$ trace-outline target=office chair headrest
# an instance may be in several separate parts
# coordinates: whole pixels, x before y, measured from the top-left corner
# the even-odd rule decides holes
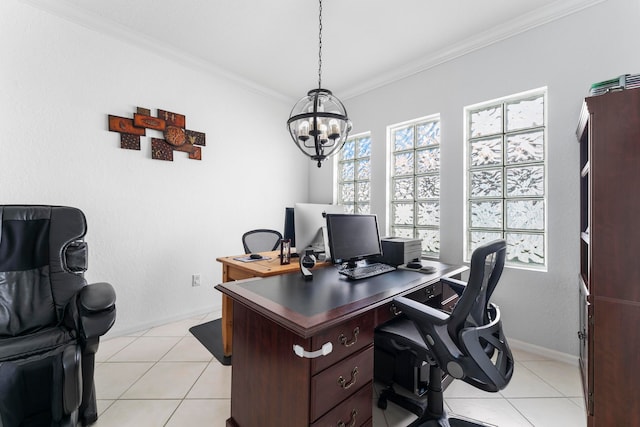
[[[63,251],[64,257],[64,266],[66,270],[72,273],[79,274],[86,272],[88,265],[88,250],[87,243],[83,241],[73,241],[65,247]]]

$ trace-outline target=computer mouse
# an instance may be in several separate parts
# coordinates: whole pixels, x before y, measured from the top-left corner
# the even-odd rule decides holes
[[[255,253],[251,253],[249,257],[252,259],[262,259],[263,257],[262,255]]]
[[[422,268],[422,265],[420,261],[412,261],[406,264],[407,269],[408,268],[413,269],[418,269]]]

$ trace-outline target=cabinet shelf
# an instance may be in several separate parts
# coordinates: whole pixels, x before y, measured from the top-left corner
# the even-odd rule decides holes
[[[589,174],[590,168],[590,163],[588,160],[587,162],[584,166],[581,171],[581,177],[585,177]]]
[[[589,233],[585,232],[582,232],[581,235],[581,239],[588,245],[590,242],[590,238]]]
[[[585,279],[582,275],[579,276],[580,284],[580,290],[588,299],[589,295],[589,289],[588,285]]]
[[[579,118],[578,125],[576,131],[576,135],[579,142],[584,138],[588,128],[589,110],[586,102],[587,101],[583,102]]]

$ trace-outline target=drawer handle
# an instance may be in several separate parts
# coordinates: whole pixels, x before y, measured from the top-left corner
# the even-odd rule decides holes
[[[347,341],[347,339],[343,333],[340,334],[339,339],[340,343],[346,347],[350,347],[356,343],[357,341],[358,336],[359,332],[359,327],[356,327],[353,331],[353,336],[354,336],[353,340],[349,341]]]
[[[344,389],[348,389],[356,383],[358,371],[358,367],[357,366],[352,370],[351,375],[351,379],[348,383],[346,380],[342,375],[338,379],[338,383],[340,387]]]
[[[348,426],[343,422],[341,420],[337,423],[337,427],[354,427],[356,424],[356,417],[358,413],[357,409],[353,409],[351,413],[351,421],[348,425]]]
[[[395,305],[396,304],[392,304],[390,307],[390,309],[391,313],[395,316],[402,314],[402,311],[398,309]]]
[[[331,353],[333,349],[333,346],[331,342],[328,342],[322,345],[321,349],[314,351],[309,352],[309,351],[304,350],[302,346],[295,344],[293,346],[293,350],[296,355],[300,357],[312,358],[316,358],[321,356],[325,356]]]

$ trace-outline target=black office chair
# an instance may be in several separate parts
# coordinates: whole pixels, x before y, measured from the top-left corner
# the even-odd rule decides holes
[[[498,240],[479,247],[472,254],[470,273],[468,283],[452,280],[446,280],[459,295],[459,299],[450,314],[404,297],[395,298],[394,303],[404,314],[378,327],[375,332],[376,357],[392,362],[397,358],[408,361],[411,372],[418,372],[426,362],[429,367],[426,407],[420,400],[403,396],[395,392],[390,384],[381,394],[378,404],[382,409],[386,408],[386,401],[390,400],[416,414],[418,418],[411,426],[439,427],[480,426],[484,424],[458,418],[449,418],[443,406],[443,372],[482,390],[494,393],[506,387],[513,374],[514,360],[503,332],[498,306],[488,301],[502,273],[507,245],[504,240]],[[377,379],[386,378],[391,382],[397,373],[392,372],[376,372]],[[382,370],[380,361],[376,361],[376,371]]]
[[[116,315],[114,290],[109,283],[98,283],[88,286],[83,276],[87,266],[87,246],[83,239],[86,232],[86,222],[82,211],[69,207],[0,205],[0,427],[72,427],[92,424],[97,418],[96,399],[94,381],[94,362],[100,339],[114,324]]]
[[[278,249],[283,235],[278,231],[269,229],[256,229],[244,233],[242,237],[242,241],[244,248],[246,254],[261,252],[272,251]]]

